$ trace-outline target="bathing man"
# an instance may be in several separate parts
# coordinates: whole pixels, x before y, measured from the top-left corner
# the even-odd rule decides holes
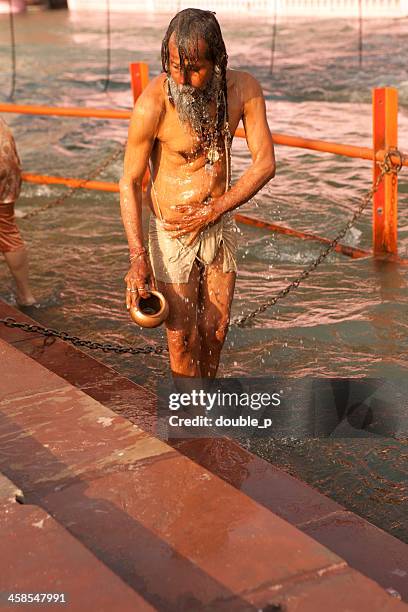
[[[124,165],[124,174],[120,181],[121,211],[130,251],[130,268],[125,278],[127,308],[134,304],[138,296],[147,297],[146,287],[156,287],[168,300],[170,312],[166,325],[171,369],[174,376],[215,377],[228,326],[236,274],[236,229],[231,211],[248,201],[275,175],[274,148],[266,117],[264,98],[259,84],[249,73],[227,69],[227,54],[219,25],[213,13],[197,9],[184,9],[172,19],[162,43],[162,59],[163,73],[152,80],[136,102],[131,120]],[[242,118],[253,163],[229,190],[231,138]],[[150,219],[148,254],[144,245],[142,227],[142,181],[150,159],[151,180],[147,195],[152,214]]]

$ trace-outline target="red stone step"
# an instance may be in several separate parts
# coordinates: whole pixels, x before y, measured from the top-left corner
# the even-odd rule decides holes
[[[43,509],[34,505],[23,505],[16,502],[16,495],[22,494],[16,486],[0,474],[0,528],[2,549],[3,553],[0,558],[0,608],[11,610],[25,608],[32,609],[32,605],[24,604],[20,606],[8,602],[8,594],[17,593],[34,594],[39,593],[64,594],[67,605],[59,604],[43,604],[47,609],[64,610],[67,606],[69,610],[81,612],[86,609],[104,612],[112,612],[112,610],[150,612],[155,609],[151,606],[64,528]]]
[[[7,414],[1,433],[12,463],[14,479],[33,500],[39,501],[83,542],[101,552],[120,576],[129,578],[122,556],[129,556],[131,566],[142,567],[143,551],[150,551],[148,569],[155,577],[153,591],[141,591],[142,596],[152,604],[175,606],[186,598],[185,585],[177,583],[177,596],[173,599],[157,578],[156,564],[166,572],[179,565],[200,584],[211,584],[211,601],[221,609],[228,605],[261,605],[259,601],[286,600],[290,592],[313,593],[316,598],[316,582],[339,576],[348,584],[361,580],[362,593],[366,587],[385,598],[383,604],[397,610],[402,605],[352,570],[331,552],[320,569],[305,563],[310,551],[305,542],[313,542],[313,551],[324,549],[289,525],[186,458],[104,408],[51,373],[47,383],[46,370],[15,351],[11,358],[10,377],[1,409]],[[152,428],[152,394],[61,341],[45,348],[42,340],[19,331],[7,329],[8,340],[46,362],[52,349],[52,366],[68,373],[87,392],[101,395],[105,402],[125,413],[128,404],[133,402],[133,419],[138,420],[140,412],[146,429]],[[340,506],[232,443],[224,441],[224,449],[241,454],[247,475],[238,482],[238,468],[219,475],[243,489],[265,506],[281,503],[281,515],[295,508],[292,518],[310,526],[343,510]],[[218,572],[195,555],[200,547],[209,548],[218,541],[222,550],[225,539],[230,540],[232,509],[239,515],[243,509],[245,520],[238,520],[245,534],[240,545],[228,546],[221,566],[234,567],[231,575],[221,571],[221,586]],[[129,542],[105,542],[109,529],[105,514],[119,522],[117,533],[134,537],[134,544],[129,549]],[[184,445],[183,451],[204,463],[212,458],[195,441]],[[262,567],[255,584],[241,582],[253,555],[255,567]],[[130,574],[137,591],[147,580],[145,574]],[[260,529],[248,519],[247,515],[263,513]],[[228,510],[218,526],[216,510]],[[93,372],[103,383],[101,389],[92,379]],[[124,518],[117,510],[118,504],[126,510]],[[182,538],[183,530],[190,534],[185,543]],[[77,518],[74,522],[67,513],[72,512]],[[168,555],[179,563],[168,563]],[[33,366],[42,370],[32,374]],[[12,413],[3,410],[13,405]],[[127,508],[132,508],[130,523]],[[173,533],[173,523],[177,523],[177,531]],[[236,569],[241,578],[233,577]],[[182,509],[173,516],[176,507]]]

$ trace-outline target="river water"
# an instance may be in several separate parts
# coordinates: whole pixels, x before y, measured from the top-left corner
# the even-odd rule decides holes
[[[408,152],[408,81],[405,58],[408,54],[408,19],[368,20],[364,22],[363,64],[359,67],[357,22],[350,19],[320,20],[279,17],[273,75],[269,73],[272,24],[268,19],[220,17],[232,68],[247,69],[261,81],[266,95],[268,119],[272,131],[371,147],[371,88],[392,85],[399,89],[399,148]],[[405,381],[408,362],[407,267],[376,263],[370,258],[355,260],[334,253],[297,290],[259,318],[251,328],[230,330],[219,374],[226,376],[262,376],[379,377]],[[127,266],[127,252],[116,195],[80,190],[60,206],[19,223],[31,252],[31,279],[37,295],[49,298],[49,307],[37,313],[41,322],[91,339],[144,345],[164,342],[164,330],[142,331],[131,323],[123,304],[123,279]],[[105,15],[71,16],[66,11],[23,14],[15,18],[17,65],[16,101],[20,103],[129,109],[131,102],[128,71],[129,61],[148,61],[153,76],[160,71],[160,43],[170,16],[112,15],[112,68],[108,93],[102,92],[106,73]],[[406,479],[406,443],[399,438],[338,441],[288,439],[252,445],[252,449],[400,538],[408,539],[403,520],[407,502]],[[355,210],[371,183],[371,162],[277,146],[277,176],[241,212],[333,238]],[[126,139],[127,122],[20,115],[2,115],[13,128],[25,171],[77,177],[85,177]],[[241,226],[238,279],[232,315],[248,312],[284,286],[320,253],[320,245]],[[158,379],[168,372],[167,357],[124,357],[96,355],[132,379],[154,389]],[[18,207],[21,213],[43,205],[65,192],[62,188],[25,184]],[[11,72],[8,18],[0,17],[0,90],[5,101],[10,90]],[[399,196],[399,253],[408,257],[407,170],[401,172]],[[367,249],[371,248],[371,213],[369,209],[348,234],[347,243]],[[244,140],[237,139],[233,148],[233,178],[238,177],[251,161]],[[11,300],[10,281],[5,265],[0,261],[1,297]],[[101,175],[102,180],[118,181],[123,164],[120,158]]]

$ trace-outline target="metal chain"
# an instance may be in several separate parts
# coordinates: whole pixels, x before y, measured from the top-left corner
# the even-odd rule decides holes
[[[280,291],[273,297],[269,299],[251,312],[245,315],[236,318],[231,322],[231,326],[243,327],[247,322],[251,321],[257,316],[276,304],[281,299],[294,289],[298,287],[327,257],[332,252],[339,242],[360,216],[377,191],[381,182],[386,174],[393,174],[393,180],[396,180],[396,176],[401,169],[405,156],[397,149],[389,149],[384,157],[384,160],[381,165],[381,171],[372,187],[369,191],[363,198],[358,209],[338,234],[309,266],[305,269],[288,285]],[[392,160],[392,155],[400,157],[398,163],[394,164]]]
[[[10,316],[0,320],[1,323],[10,328],[17,328],[27,332],[40,334],[46,337],[54,337],[71,343],[76,346],[108,352],[114,352],[120,354],[155,354],[160,355],[168,349],[160,345],[155,346],[133,347],[118,344],[97,342],[92,340],[80,338],[76,336],[71,335],[67,332],[61,331],[35,324],[24,323],[18,322]]]
[[[100,164],[86,178],[82,180],[78,186],[72,187],[65,193],[61,196],[44,205],[24,214],[23,219],[28,219],[55,206],[60,205],[74,193],[89,181],[94,179],[121,155],[123,154],[126,144],[127,143],[122,144]]]
[[[367,205],[377,191],[381,182],[386,174],[392,174],[396,176],[400,170],[406,158],[397,150],[390,149],[385,156],[381,166],[381,170],[373,186],[363,198],[358,209],[335,238],[331,242],[309,266],[301,272],[301,274],[275,296],[264,303],[255,310],[248,314],[232,321],[231,325],[243,327],[248,320],[253,320],[256,316],[275,304],[308,277],[310,273],[320,265],[333,250],[337,244],[360,216]],[[168,350],[167,347],[159,345],[155,346],[133,347],[117,344],[98,342],[73,336],[66,332],[57,330],[34,324],[20,323],[8,316],[0,322],[10,328],[19,328],[26,332],[37,333],[46,337],[54,337],[71,343],[76,346],[107,352],[114,352],[120,354],[155,354],[159,355]],[[396,155],[400,158],[398,164],[394,164],[391,155]]]

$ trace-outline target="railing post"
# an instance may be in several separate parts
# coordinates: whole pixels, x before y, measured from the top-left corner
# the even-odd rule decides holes
[[[149,80],[149,68],[147,63],[141,62],[137,62],[133,63],[129,63],[129,67],[131,79],[131,85],[133,97],[133,101],[134,103],[147,85]]]
[[[131,79],[131,86],[133,98],[133,102],[135,103],[137,99],[147,85],[149,80],[149,68],[147,63],[141,62],[137,62],[133,63],[129,63],[129,67]],[[147,191],[147,187],[150,177],[149,169],[147,169],[143,178],[142,187],[143,191]]]
[[[373,247],[374,255],[389,253],[396,255],[398,250],[397,239],[397,215],[398,193],[398,176],[388,174],[384,178],[373,198]],[[396,88],[387,87],[374,89],[372,98],[373,108],[373,143],[374,157],[380,151],[385,151],[391,147],[397,147],[398,141],[398,92]],[[373,183],[377,180],[381,169],[374,159]]]

